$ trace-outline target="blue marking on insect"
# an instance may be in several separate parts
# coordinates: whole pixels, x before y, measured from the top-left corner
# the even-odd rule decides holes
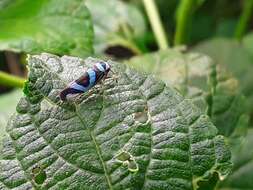
[[[96,64],[97,68],[102,72],[106,71],[105,70],[104,67],[100,64]]]
[[[96,81],[96,75],[97,75],[96,71],[92,70],[94,69],[89,69],[87,72],[89,76],[89,80],[90,78],[89,82],[89,84],[90,82],[89,87],[95,86],[94,85]]]
[[[85,87],[76,83],[77,82],[73,82],[71,85],[71,87],[77,90],[82,91],[86,91],[87,89],[87,87]]]
[[[107,75],[111,68],[109,64],[106,62],[98,62],[92,67],[94,68],[89,68],[81,77],[76,80],[72,82],[64,89],[60,92],[60,97],[62,101],[65,101],[66,100],[68,95],[75,94],[85,93],[86,92],[93,87],[99,82],[105,78],[106,78]]]

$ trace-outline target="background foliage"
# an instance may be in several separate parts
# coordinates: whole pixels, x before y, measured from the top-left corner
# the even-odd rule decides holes
[[[253,0],[247,0],[147,0],[111,0],[107,1],[99,0],[43,0],[39,1],[21,0],[0,0],[0,70],[0,90],[3,94],[0,98],[0,123],[1,139],[4,138],[6,122],[14,109],[22,94],[21,90],[12,88],[22,87],[27,77],[26,60],[26,54],[39,54],[45,52],[52,53],[60,56],[65,55],[77,56],[83,58],[90,56],[114,60],[135,68],[141,73],[145,72],[153,75],[160,79],[170,87],[175,89],[180,95],[190,100],[194,106],[204,114],[209,116],[212,122],[218,129],[217,133],[223,135],[232,150],[232,160],[234,164],[231,174],[222,182],[217,173],[222,171],[212,171],[201,178],[192,188],[197,189],[253,189],[252,175],[253,163],[253,152],[249,149],[253,145],[252,138],[253,108],[253,64],[253,43],[252,22]],[[7,134],[9,140],[5,141],[5,154],[0,158],[4,160],[20,159],[20,153],[15,144],[8,143],[10,139]],[[40,97],[40,92],[30,86],[32,72],[33,67],[30,67],[29,80],[26,87],[28,91],[28,97]],[[43,169],[36,169],[36,181],[43,181],[45,173]],[[34,181],[29,169],[21,168],[20,172],[25,176]],[[22,178],[16,178],[14,185],[29,184]],[[40,83],[46,83],[48,88],[56,83],[44,80]],[[16,124],[13,128],[8,128],[8,134],[12,134]],[[79,73],[79,69],[72,69],[72,73]],[[32,107],[26,112],[32,112],[36,109]],[[61,179],[61,175],[56,176],[56,181]],[[228,174],[228,168],[224,166],[225,173]],[[9,179],[1,175],[0,180]],[[6,148],[13,154],[6,154]],[[32,98],[27,104],[34,103]],[[44,63],[50,65],[50,59]],[[22,115],[18,109],[17,113]],[[228,166],[230,161],[226,160]],[[35,155],[36,151],[30,154]],[[180,189],[187,189],[185,186]],[[209,171],[206,166],[205,171]]]

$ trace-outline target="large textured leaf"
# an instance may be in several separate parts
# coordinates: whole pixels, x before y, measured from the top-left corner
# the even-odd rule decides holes
[[[84,4],[84,0],[42,0],[38,1],[24,0],[8,0],[0,4],[0,26],[1,30],[0,35],[0,50],[10,50],[18,52],[34,53],[43,52],[45,51],[62,55],[65,54],[74,55],[83,57],[90,54],[93,50],[92,46],[93,36],[92,22],[88,11]]]
[[[176,50],[168,50],[133,58],[127,63],[148,72],[152,72],[168,84],[174,87],[187,98],[192,98],[195,104],[210,116],[213,122],[219,130],[219,133],[227,136],[231,135],[236,127],[240,125],[242,119],[244,119],[247,112],[245,101],[242,95],[240,94],[237,80],[232,77],[228,72],[218,66],[214,65],[210,58],[201,54],[194,53],[184,54]],[[247,128],[247,122],[246,125],[239,127]]]
[[[134,51],[137,50],[132,46],[134,38],[142,37],[145,33],[146,27],[144,19],[142,14],[135,6],[121,1],[115,0],[106,1],[102,0],[86,0],[86,4],[90,11],[93,19],[94,25],[95,39],[94,44],[96,52],[99,53],[103,52],[109,46],[120,45],[129,48]]]
[[[234,76],[238,78],[240,82],[240,87],[243,93],[247,97],[249,104],[249,109],[253,110],[252,109],[253,105],[253,74],[252,76],[253,68],[253,56],[249,52],[249,47],[246,48],[237,41],[226,39],[218,38],[220,39],[215,39],[204,42],[196,46],[193,51],[201,52],[207,54],[215,60],[215,62],[222,65],[232,72]]]
[[[49,189],[116,189],[126,189],[187,190],[195,189],[199,180],[207,179],[216,171],[222,179],[227,175],[231,167],[230,158],[230,153],[222,136],[217,135],[217,130],[206,115],[202,114],[190,101],[185,99],[174,90],[151,76],[140,74],[122,64],[111,63],[113,69],[118,79],[108,78],[103,85],[99,85],[89,93],[81,96],[69,102],[60,103],[58,95],[61,89],[65,88],[67,83],[80,76],[88,66],[90,67],[99,60],[91,58],[84,60],[77,58],[65,56],[61,58],[47,54],[29,57],[29,81],[26,86],[27,97],[22,98],[18,104],[16,113],[9,122],[8,129],[8,139],[6,139],[0,163],[0,188],[5,189],[30,189],[34,188]]]
[[[234,164],[233,172],[232,173],[224,182],[220,183],[219,188],[217,189],[226,190],[249,190],[253,189],[253,180],[252,182],[253,176],[253,148],[252,150],[253,142],[253,129],[248,130],[248,134],[244,140],[244,143],[240,146],[235,148],[233,151],[232,157]]]

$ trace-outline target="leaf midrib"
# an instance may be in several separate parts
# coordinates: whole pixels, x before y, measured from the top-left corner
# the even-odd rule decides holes
[[[102,157],[101,151],[94,135],[93,135],[91,130],[85,125],[85,121],[83,120],[79,111],[77,111],[80,106],[78,106],[74,101],[74,104],[75,108],[76,108],[74,112],[79,119],[83,125],[88,131],[93,143],[94,143],[96,150],[96,152],[99,158],[104,171],[104,174],[106,178],[107,184],[110,190],[113,190],[112,184],[108,170],[104,161]],[[44,66],[44,61],[41,65],[47,72],[52,73],[67,86],[67,84],[59,77],[58,73],[51,72],[49,68],[45,65]],[[51,104],[58,106],[59,106],[58,104],[52,101],[46,96],[43,94],[42,94],[46,101],[47,101]],[[103,102],[103,107],[100,113],[100,116],[102,112],[104,107],[104,103]],[[104,101],[104,90],[102,97]],[[65,158],[64,160],[66,161]],[[37,57],[36,59],[38,59]]]
[[[103,168],[106,179],[108,185],[110,190],[113,190],[111,179],[109,174],[108,171],[106,164],[105,164],[103,159],[102,156],[101,150],[98,144],[95,136],[89,128],[90,127],[86,127],[85,123],[82,118],[78,111],[75,112],[77,116],[80,120],[81,122],[89,132],[89,134],[95,146],[96,150],[96,152],[99,158]],[[103,107],[100,113],[100,116],[103,110]],[[103,99],[104,99],[104,94],[102,95]],[[100,119],[96,120],[99,121],[99,120]],[[104,108],[104,103],[103,106]],[[80,107],[79,105],[78,107]],[[76,107],[76,104],[75,105]]]

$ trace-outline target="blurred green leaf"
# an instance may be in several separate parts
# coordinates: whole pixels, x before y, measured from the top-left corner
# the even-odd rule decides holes
[[[225,181],[220,183],[218,188],[216,189],[223,190],[249,190],[253,189],[253,159],[253,129],[249,129],[248,133],[240,147],[236,147],[233,151],[232,158],[234,165],[233,170],[231,174]]]
[[[198,7],[202,5],[206,0],[197,0],[196,5]]]
[[[218,22],[215,34],[215,36],[220,37],[228,37],[232,38],[234,36],[234,32],[236,27],[237,21],[237,19],[225,19],[223,20],[222,20]]]
[[[0,141],[1,141],[5,132],[5,127],[9,118],[15,111],[16,106],[22,94],[22,91],[20,90],[15,90],[6,94],[1,95],[0,98],[0,134]]]
[[[191,43],[195,43],[202,40],[207,38],[213,35],[214,31],[213,25],[214,21],[214,19],[212,16],[204,14],[199,13],[193,16],[195,17],[192,20],[192,24],[190,32],[190,41]]]
[[[242,43],[246,50],[251,54],[252,58],[252,61],[253,59],[253,33],[249,33],[249,34],[245,36],[242,40]],[[253,65],[253,61],[252,62]]]
[[[110,46],[120,45],[130,49],[135,52],[135,53],[139,51],[135,41],[136,38],[141,38],[145,35],[146,29],[146,24],[144,19],[144,15],[142,13],[137,7],[132,4],[127,3],[117,0],[111,0],[107,1],[103,0],[86,0],[86,4],[90,11],[93,19],[95,35],[95,39],[94,44],[96,53],[100,53],[106,51],[104,50]]]
[[[248,105],[249,109],[253,111],[253,82],[252,84],[253,78],[253,56],[249,53],[251,50],[250,39],[250,35],[244,39],[244,46],[238,42],[230,39],[220,38],[209,40],[201,43],[192,49],[192,51],[201,52],[210,56],[216,63],[221,65],[231,72],[239,80],[240,84],[239,86],[243,94],[247,97],[248,101]],[[249,40],[246,42],[247,38]]]
[[[95,189],[153,189],[166,190],[170,189],[185,190],[192,190],[198,181],[216,172],[223,178],[228,174],[231,168],[230,152],[223,136],[217,134],[217,129],[206,115],[201,113],[191,100],[185,99],[171,87],[167,86],[161,81],[149,75],[139,73],[123,64],[111,62],[112,68],[118,78],[117,82],[111,78],[106,79],[102,89],[92,88],[89,95],[83,94],[73,101],[59,102],[59,92],[70,82],[82,75],[84,70],[101,60],[93,58],[82,59],[67,56],[59,57],[49,54],[30,56],[28,61],[29,73],[28,86],[29,93],[26,97],[22,97],[17,106],[15,115],[11,119],[7,131],[9,135],[5,142],[0,160],[0,189],[7,189]],[[140,112],[147,112],[148,120],[143,123],[134,118]],[[47,102],[48,106],[41,108],[41,102]],[[42,173],[37,180],[36,176],[37,172]],[[125,152],[123,157],[121,151]],[[101,93],[96,92],[101,89]]]
[[[219,133],[229,137],[238,125],[239,127],[241,117],[247,114],[247,110],[244,97],[240,93],[238,83],[238,81],[234,78],[224,69],[214,64],[209,57],[204,55],[195,53],[185,54],[175,50],[168,50],[136,57],[127,62],[127,63],[142,71],[151,72],[170,85],[176,88],[182,94],[186,97],[193,99],[194,103],[210,116],[213,122],[219,130]],[[247,122],[244,126],[240,126],[241,128],[247,127]]]
[[[38,1],[24,0],[10,0],[0,6],[0,26],[1,30],[0,35],[0,50],[9,50],[17,52],[35,53],[44,52],[44,51],[62,55],[66,54],[84,57],[91,54],[93,51],[93,33],[92,24],[89,12],[85,5],[83,0],[42,0]]]

